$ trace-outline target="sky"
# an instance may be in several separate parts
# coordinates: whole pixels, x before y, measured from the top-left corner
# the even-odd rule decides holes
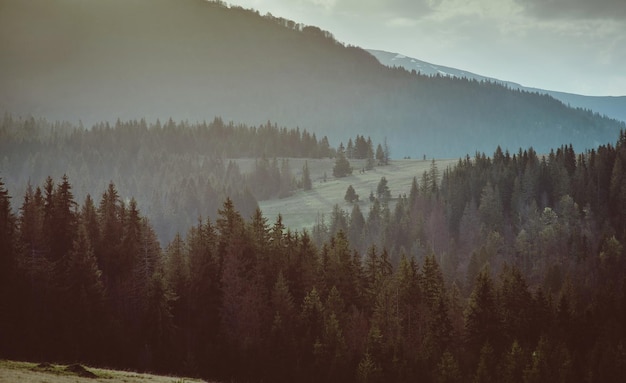
[[[518,83],[524,86],[594,96],[626,96],[626,0],[231,0],[229,4],[256,9],[262,14],[268,13],[308,25],[314,25],[331,32],[339,42],[368,49],[376,49],[399,53],[435,64],[453,67],[481,75]]]

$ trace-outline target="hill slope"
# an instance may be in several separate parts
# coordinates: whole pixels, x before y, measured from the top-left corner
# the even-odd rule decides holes
[[[593,147],[600,143],[612,142],[623,125],[587,112],[572,110],[551,98],[473,81],[424,77],[385,67],[366,51],[337,43],[329,33],[286,20],[259,16],[256,12],[198,0],[77,1],[73,0],[36,0],[16,1],[0,0],[0,67],[4,68],[0,75],[0,108],[15,114],[74,121],[81,119],[87,125],[104,120],[143,118],[200,121],[219,115],[226,119],[254,125],[270,119],[283,125],[301,127],[337,142],[359,134],[371,135],[375,142],[387,137],[394,157],[414,156],[457,157],[477,150],[491,153],[497,144],[512,150],[533,145],[539,152],[570,142],[578,149]]]
[[[376,57],[381,64],[392,67],[396,66],[401,67],[409,71],[414,70],[423,74],[432,76],[439,75],[470,79],[480,81],[489,81],[498,83],[513,89],[546,94],[572,107],[592,110],[602,115],[605,115],[622,121],[626,121],[626,96],[615,97],[611,96],[590,96],[533,88],[525,87],[516,83],[483,76],[459,69],[434,64],[400,54],[377,50],[368,49],[367,51]]]
[[[362,173],[356,171],[350,176],[343,178],[331,178],[323,182],[323,173],[332,174],[333,161],[328,159],[308,161],[314,183],[314,189],[307,191],[300,190],[292,196],[281,199],[273,199],[259,202],[259,206],[267,218],[273,222],[276,218],[280,214],[285,225],[291,229],[296,230],[307,229],[309,232],[323,215],[327,225],[330,221],[330,214],[335,204],[348,213],[352,210],[352,204],[345,201],[344,197],[348,186],[352,185],[359,197],[358,203],[363,214],[367,214],[372,205],[368,199],[370,192],[376,193],[378,184],[382,176],[386,178],[393,199],[401,195],[409,193],[414,176],[419,180],[423,173],[429,170],[431,165],[431,160],[402,160],[392,161],[389,166],[384,166]],[[458,160],[436,160],[436,165],[441,172],[448,168],[455,166]],[[299,168],[304,160],[291,159],[293,167]],[[358,169],[361,165],[356,161],[352,161],[352,166]]]

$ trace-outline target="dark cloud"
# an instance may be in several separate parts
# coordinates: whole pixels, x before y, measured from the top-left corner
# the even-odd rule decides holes
[[[626,21],[626,0],[513,0],[524,8],[527,13],[537,18],[550,19],[614,19]]]

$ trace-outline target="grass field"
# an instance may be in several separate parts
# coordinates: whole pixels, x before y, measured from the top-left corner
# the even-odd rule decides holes
[[[412,159],[391,161],[389,165],[376,167],[372,170],[363,173],[358,170],[364,168],[364,162],[350,161],[354,170],[351,176],[337,179],[332,176],[332,169],[335,161],[331,159],[312,160],[308,159],[308,163],[313,183],[313,189],[309,191],[299,191],[287,198],[260,201],[259,206],[270,223],[274,222],[279,213],[282,215],[284,225],[294,230],[309,229],[315,225],[318,216],[325,215],[327,224],[329,214],[336,203],[349,213],[353,206],[344,200],[345,193],[348,186],[352,185],[359,197],[361,210],[366,217],[369,210],[369,196],[371,191],[375,192],[381,177],[385,176],[393,199],[401,194],[409,193],[413,177],[417,177],[418,183],[424,171],[430,168],[431,160],[416,160]],[[301,170],[304,164],[305,159],[290,159],[290,166],[297,179],[301,178]],[[458,163],[458,158],[448,160],[435,160],[440,174],[448,167]],[[325,172],[327,181],[323,182]],[[242,172],[246,164],[242,164]]]
[[[92,383],[96,382],[111,383],[183,383],[203,382],[203,380],[184,378],[161,376],[124,371],[110,370],[87,367],[79,365],[72,365],[42,364],[23,362],[0,360],[0,383],[14,383],[18,382],[31,383]]]

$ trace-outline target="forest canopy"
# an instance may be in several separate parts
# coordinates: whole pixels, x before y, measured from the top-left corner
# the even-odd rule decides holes
[[[492,158],[480,154],[460,160],[437,181],[435,166],[414,183],[408,196],[398,196],[393,212],[375,197],[367,219],[355,209],[349,217],[337,209],[346,226],[295,232],[283,226],[280,216],[271,224],[257,208],[251,219],[244,219],[229,197],[223,202],[215,219],[200,220],[162,246],[134,198],[125,203],[112,182],[99,197],[75,201],[69,177],[29,186],[14,214],[8,189],[0,182],[0,317],[0,353],[3,357],[84,362],[144,370],[184,373],[214,379],[241,381],[408,381],[569,381],[618,381],[626,371],[624,348],[626,337],[625,233],[626,184],[621,167],[626,157],[626,134],[622,132],[617,143],[577,155],[569,145],[541,157],[531,149],[512,155],[497,149]]]

